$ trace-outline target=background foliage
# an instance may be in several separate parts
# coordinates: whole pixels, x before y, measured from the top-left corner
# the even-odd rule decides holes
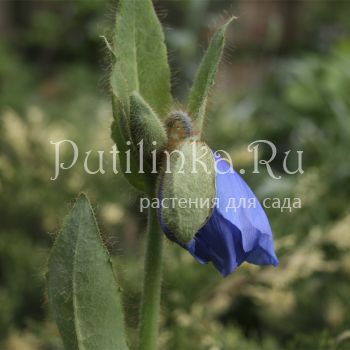
[[[268,213],[276,239],[277,252],[281,263],[278,268],[261,268],[245,265],[224,281],[211,266],[200,266],[185,252],[170,243],[166,244],[160,347],[164,349],[349,349],[350,327],[350,203],[350,52],[349,19],[350,3],[346,1],[232,1],[182,0],[156,2],[157,11],[165,27],[173,74],[173,90],[181,106],[204,48],[214,30],[230,13],[239,17],[228,34],[228,45],[211,100],[205,136],[211,147],[229,150],[237,169],[246,168],[245,178],[260,197],[301,197],[302,207],[291,212],[271,209]],[[109,96],[107,52],[99,35],[108,34],[113,23],[115,4],[106,0],[93,1],[52,1],[0,2],[0,317],[0,347],[9,350],[63,349],[47,306],[44,277],[48,248],[78,192],[84,190],[92,199],[107,244],[114,257],[124,287],[125,307],[129,314],[138,315],[145,217],[139,213],[137,195],[127,184],[122,175],[113,175],[111,168],[109,127],[112,119]],[[279,155],[274,163],[276,174],[282,169],[283,152],[287,150],[304,150],[304,174],[300,176],[283,176],[281,180],[273,180],[263,171],[253,177],[253,155],[247,151],[247,145],[256,139],[268,139],[277,144]],[[72,138],[80,147],[79,163],[54,181],[50,181],[54,168],[54,148],[49,142]],[[106,174],[91,176],[83,172],[84,151],[106,150],[105,162]],[[137,318],[129,317],[127,321],[131,341],[135,333]],[[97,167],[96,151],[89,164]],[[69,161],[71,154],[67,147],[64,155]]]

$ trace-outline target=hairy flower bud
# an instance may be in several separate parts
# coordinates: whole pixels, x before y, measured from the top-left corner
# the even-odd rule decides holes
[[[147,193],[154,193],[155,177],[152,173],[152,151],[160,152],[167,145],[167,137],[165,129],[158,117],[152,109],[137,92],[133,92],[130,97],[122,99],[113,94],[113,110],[114,120],[112,124],[112,138],[116,143],[118,147],[121,166],[123,172],[131,184],[140,190]]]
[[[188,115],[184,112],[180,111],[177,111],[170,114],[170,115],[165,122],[165,127],[167,132],[168,138],[168,142],[167,149],[175,149],[178,144],[182,141],[192,136],[192,122]]]
[[[132,142],[130,131],[129,107],[125,100],[122,100],[115,95],[113,95],[112,103],[114,120],[111,126],[111,136],[118,148],[121,169],[126,178],[130,183],[132,185],[143,192],[150,193],[153,185],[152,180],[144,174],[139,174],[139,165],[137,151]],[[130,154],[129,158],[127,155],[128,151]]]
[[[167,142],[167,138],[165,130],[158,117],[152,109],[137,92],[133,92],[130,98],[130,133],[135,147],[139,147],[141,141],[143,144],[144,158],[149,158],[154,148],[158,151],[164,148]]]
[[[211,206],[215,196],[215,178],[214,159],[211,149],[203,142],[186,140],[181,142],[175,150],[165,152],[164,156],[163,171],[160,176],[160,180],[158,186],[158,192],[161,205],[159,211],[159,216],[163,229],[171,240],[181,244],[185,244],[191,240],[199,229],[206,223],[210,216],[212,208]]]

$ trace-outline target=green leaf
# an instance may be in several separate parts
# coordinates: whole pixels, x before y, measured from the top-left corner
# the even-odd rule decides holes
[[[161,25],[154,10],[151,0],[120,0],[117,14],[114,41],[114,47],[116,62],[127,82],[128,96],[134,91],[138,91],[152,108],[161,116],[167,114],[171,103],[170,82],[170,71],[167,59],[167,53],[164,41],[164,36]]]
[[[122,350],[127,349],[124,331],[123,317],[120,292],[113,272],[110,258],[101,238],[93,212],[88,200],[84,195],[80,195],[56,240],[49,260],[48,281],[48,293],[50,305],[64,343],[65,349],[70,350]]]
[[[214,83],[214,80],[224,47],[224,36],[228,26],[234,18],[233,16],[230,20],[215,33],[203,58],[198,71],[194,82],[190,92],[188,103],[188,109],[190,116],[194,122],[195,133],[200,134],[201,132],[206,109],[208,95],[210,89]]]
[[[113,64],[111,83],[113,98],[113,111],[114,121],[112,125],[112,137],[118,148],[121,167],[128,181],[135,187],[143,192],[150,193],[154,187],[154,178],[146,174],[139,173],[139,157],[135,143],[130,131],[130,104],[129,97],[135,91],[139,92],[150,107],[161,117],[166,115],[171,104],[170,85],[170,72],[168,64],[163,32],[150,0],[120,0],[117,14],[112,56]],[[130,162],[128,162],[126,153],[131,152]],[[106,41],[107,46],[111,51],[111,45]],[[127,146],[128,141],[133,143]],[[131,163],[129,169],[127,163]]]

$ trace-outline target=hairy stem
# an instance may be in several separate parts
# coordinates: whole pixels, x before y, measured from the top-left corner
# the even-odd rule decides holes
[[[157,350],[159,320],[161,289],[162,261],[162,251],[163,237],[158,223],[157,214],[155,209],[149,208],[148,224],[145,259],[145,268],[144,279],[143,296],[140,319],[140,327],[139,350]]]

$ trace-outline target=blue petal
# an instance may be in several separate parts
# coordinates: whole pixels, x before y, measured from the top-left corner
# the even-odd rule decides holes
[[[193,239],[185,247],[199,262],[206,263],[211,261],[224,277],[232,272],[241,264],[245,261],[259,265],[278,265],[278,260],[274,251],[272,233],[267,217],[257,198],[242,178],[230,166],[226,161],[216,156],[217,167],[216,184],[217,197],[219,200],[218,204],[214,209],[210,219],[198,232]],[[235,200],[236,208],[227,208],[231,204],[233,198]],[[254,203],[249,208],[249,203]],[[238,203],[245,204],[239,206]]]

